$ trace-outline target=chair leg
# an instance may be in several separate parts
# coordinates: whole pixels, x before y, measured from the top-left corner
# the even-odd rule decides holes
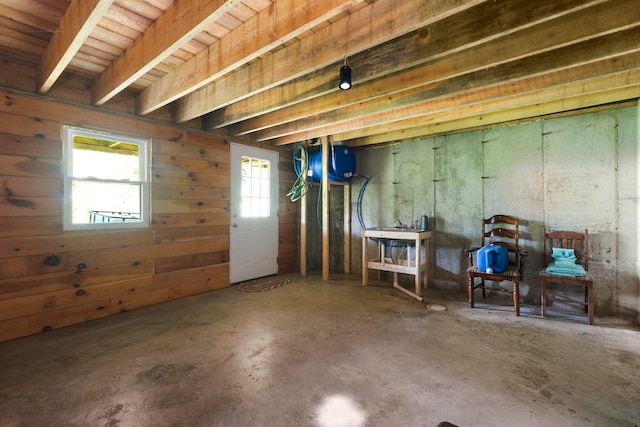
[[[589,287],[588,285],[584,287],[584,309],[585,313],[589,314]]]
[[[471,308],[474,308],[474,280],[471,274],[469,274],[468,277],[468,289],[469,303]]]
[[[543,277],[541,280],[541,316],[546,319],[547,311],[547,302],[546,285],[546,281]]]
[[[514,281],[513,284],[513,296],[515,312],[516,316],[520,316],[519,295],[519,281]]]
[[[585,291],[587,294],[587,303],[588,321],[589,325],[593,325],[594,323],[594,315],[593,292],[593,283],[589,282],[587,286],[586,288],[585,286]]]

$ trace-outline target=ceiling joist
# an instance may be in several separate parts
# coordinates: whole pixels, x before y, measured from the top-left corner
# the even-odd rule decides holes
[[[335,69],[326,74],[327,66],[342,61],[344,57],[354,55],[429,24],[466,10],[488,0],[473,0],[459,1],[441,0],[425,2],[424,0],[406,0],[404,1],[377,1],[355,12],[348,17],[323,28],[317,32],[253,63],[247,67],[232,72],[178,101],[174,119],[178,122],[186,121],[258,94],[272,88],[276,90],[283,89],[283,97],[296,97],[307,92],[302,88],[285,89],[281,86],[294,79],[299,78],[303,81],[307,79],[309,73],[317,74],[316,70],[321,70],[324,78],[335,80]],[[268,111],[262,103],[256,107]],[[265,96],[271,98],[271,93]],[[399,64],[403,60],[398,58]]]
[[[115,0],[73,0],[70,4],[43,55],[38,68],[38,93],[47,93],[80,49],[103,16]]]
[[[640,48],[640,26],[621,33],[616,33],[599,38],[564,47],[553,53],[547,52],[485,68],[443,80],[437,80],[415,88],[377,97],[370,97],[366,100],[324,113],[272,127],[255,133],[252,138],[259,141],[275,139],[284,140],[300,140],[295,134],[317,128],[330,126],[333,130],[338,132],[346,126],[362,128],[381,123],[381,120],[392,121],[431,111],[428,107],[417,109],[417,105],[425,105],[437,100],[446,99],[454,105],[458,103],[460,97],[468,93],[480,93],[483,89],[501,85],[510,84],[513,90],[523,91],[522,80],[570,69],[585,65],[584,71],[593,74],[598,73],[601,69],[591,65],[600,60],[617,58],[608,69],[601,71],[607,74],[620,69],[625,56],[636,53]],[[497,98],[500,94],[495,90],[489,90],[488,95]],[[574,75],[565,75],[560,78],[576,79]],[[423,71],[428,72],[428,67],[424,67]],[[634,68],[638,63],[631,63]],[[367,87],[360,89],[366,91]]]
[[[611,12],[611,8],[600,4],[591,9],[579,9],[569,17],[557,17],[558,9],[554,9],[555,3],[537,15],[540,25],[533,26],[527,14],[517,8],[504,14],[497,13],[485,5],[479,6],[460,16],[443,20],[357,56],[351,61],[361,78],[348,93],[335,90],[335,72],[327,69],[313,75],[318,77],[296,82],[298,91],[288,91],[302,93],[313,99],[302,103],[296,98],[285,99],[273,93],[267,98],[274,101],[274,105],[267,106],[252,98],[234,104],[208,116],[205,123],[211,126],[230,126],[230,134],[243,135],[313,116],[336,109],[344,109],[372,98],[385,98],[384,103],[395,93],[426,85],[497,66],[506,62],[541,53],[580,40],[586,40],[608,33],[612,29],[637,23],[640,19],[640,11],[622,16]],[[487,28],[507,23],[511,31],[496,39],[494,31],[479,29],[470,33],[479,36],[467,39],[463,36],[454,40],[449,35],[451,29],[455,32],[476,24],[479,16]],[[602,19],[602,24],[582,26],[576,29],[566,26],[567,19],[579,22],[593,15],[593,20]],[[404,69],[398,69],[398,64],[389,64],[384,59],[392,56],[395,52],[403,52]],[[544,41],[538,44],[526,43],[531,34]],[[260,115],[252,105],[259,105],[263,111]],[[555,16],[550,21],[544,21],[547,16]],[[371,80],[377,74],[385,76]]]
[[[270,7],[265,9],[198,54],[152,85],[144,89],[138,97],[137,109],[139,114],[147,114],[166,104],[192,92],[202,87],[224,74],[234,70],[298,36],[342,12],[355,3],[359,3],[362,0],[316,0],[313,7],[298,0],[279,0]]]
[[[181,0],[176,2],[166,10],[150,28],[139,38],[109,67],[102,74],[95,82],[92,88],[92,102],[97,105],[103,104],[142,76],[227,13],[239,4],[241,0],[217,0],[213,1],[191,0]]]
[[[640,9],[634,0],[311,0],[4,0],[0,6],[0,86],[44,93],[49,96],[179,124],[249,142],[282,145],[328,136],[361,146],[476,128],[503,121],[514,122],[536,118],[536,114],[555,114],[571,108],[588,108],[604,103],[627,102],[637,96],[637,80],[640,75]],[[348,92],[337,89],[338,71],[346,57],[352,68],[353,86]]]

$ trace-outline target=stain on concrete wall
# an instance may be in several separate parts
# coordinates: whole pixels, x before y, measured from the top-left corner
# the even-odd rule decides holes
[[[435,190],[433,221],[435,261],[432,268],[434,275],[432,282],[435,287],[466,290],[466,277],[465,273],[468,263],[464,249],[480,243],[480,220],[482,213],[482,157],[481,132],[462,133],[458,138],[444,137],[437,138],[433,141],[435,160],[434,172]]]
[[[616,313],[626,317],[634,317],[640,322],[640,292],[638,284],[638,234],[640,230],[638,226],[640,219],[638,208],[638,195],[640,191],[638,184],[640,178],[639,169],[639,153],[640,134],[638,130],[640,125],[640,118],[639,109],[621,109],[617,118],[617,223],[617,261],[616,276],[617,284],[615,305],[617,309]],[[636,127],[628,126],[635,121]]]
[[[363,199],[363,217],[367,226],[390,225],[399,217],[404,223],[415,220],[424,209],[431,219],[433,268],[430,283],[432,287],[465,291],[467,262],[463,249],[480,243],[480,220],[500,212],[517,216],[521,221],[524,248],[530,253],[526,260],[522,295],[524,304],[539,304],[538,272],[542,265],[542,229],[590,230],[590,268],[596,279],[596,312],[597,316],[616,315],[637,319],[639,308],[638,261],[638,108],[632,107],[452,135],[356,151],[358,172],[371,177]],[[354,219],[352,254],[353,272],[360,273],[361,233],[354,213],[359,184],[355,180],[352,191]]]
[[[544,225],[544,177],[542,139],[542,120],[521,125],[484,130],[482,139],[483,159],[483,168],[482,185],[483,189],[482,216],[487,218],[495,214],[505,214],[519,218],[519,249],[530,254],[524,259],[523,278],[521,285],[521,295],[526,304],[534,304],[539,301],[540,295],[538,283],[539,271],[542,267],[542,229]]]

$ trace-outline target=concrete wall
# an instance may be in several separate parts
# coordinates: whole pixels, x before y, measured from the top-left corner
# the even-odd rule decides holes
[[[638,108],[632,107],[533,122],[356,151],[358,173],[371,177],[361,203],[366,227],[392,225],[396,217],[406,224],[415,220],[426,210],[433,231],[431,287],[465,291],[467,260],[462,249],[480,244],[480,220],[497,213],[509,214],[521,218],[521,246],[530,253],[526,260],[522,292],[523,304],[540,304],[538,272],[542,267],[542,229],[590,230],[590,269],[595,277],[596,315],[615,315],[638,320],[639,309],[638,258],[638,127]],[[353,182],[353,220],[352,271],[361,273],[361,229],[355,216],[358,191],[363,180],[357,177]]]

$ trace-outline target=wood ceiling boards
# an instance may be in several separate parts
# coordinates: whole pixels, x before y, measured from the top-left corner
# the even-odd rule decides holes
[[[128,101],[136,114],[170,120],[232,137],[237,136],[272,145],[290,144],[326,135],[359,146],[421,137],[630,100],[640,98],[640,8],[635,0],[347,0],[1,0],[0,5],[0,57],[5,65],[0,73],[0,86],[71,100],[71,93],[84,86],[86,103],[115,111]],[[354,87],[346,92],[337,89],[338,71],[346,56],[352,70]]]

